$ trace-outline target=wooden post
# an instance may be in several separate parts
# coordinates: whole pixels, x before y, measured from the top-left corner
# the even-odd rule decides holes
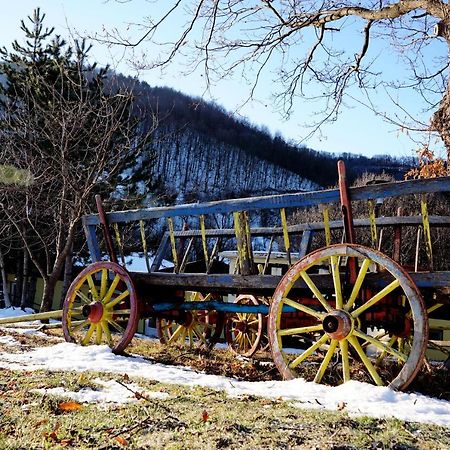
[[[254,273],[254,262],[251,241],[250,229],[248,219],[248,214],[244,211],[234,213],[234,224],[237,246],[239,265],[241,275],[250,275]]]

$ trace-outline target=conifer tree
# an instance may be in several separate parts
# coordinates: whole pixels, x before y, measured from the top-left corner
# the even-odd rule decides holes
[[[25,43],[13,42],[11,52],[4,48],[0,52],[0,74],[6,78],[0,89],[1,106],[0,127],[1,162],[29,174],[25,182],[12,185],[0,184],[0,203],[4,206],[0,214],[13,226],[30,258],[44,280],[44,291],[40,310],[45,311],[51,308],[55,285],[62,271],[66,257],[70,255],[80,218],[92,201],[92,196],[102,185],[105,190],[111,189],[110,180],[121,170],[124,162],[135,156],[146,142],[146,137],[138,133],[136,120],[131,117],[132,99],[131,91],[115,88],[108,68],[99,68],[87,61],[91,46],[83,40],[69,44],[44,24],[45,15],[37,8],[27,23],[21,21],[21,28],[25,36]]]

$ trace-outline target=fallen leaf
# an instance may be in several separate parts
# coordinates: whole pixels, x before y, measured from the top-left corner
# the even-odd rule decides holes
[[[204,422],[208,421],[209,417],[209,413],[205,410],[202,413],[202,419]]]
[[[82,405],[76,402],[63,402],[58,405],[59,410],[64,411],[74,411],[82,409]]]
[[[128,443],[126,439],[125,439],[121,436],[116,436],[115,439],[120,445],[124,446],[128,446]]]

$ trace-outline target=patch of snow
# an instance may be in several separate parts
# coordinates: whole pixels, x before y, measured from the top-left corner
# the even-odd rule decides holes
[[[107,346],[92,346],[84,347],[68,343],[61,343],[51,347],[38,348],[28,352],[19,354],[0,353],[0,368],[8,368],[18,370],[36,370],[41,369],[59,371],[95,371],[122,374],[150,379],[164,383],[192,386],[199,386],[226,391],[231,396],[236,397],[252,395],[269,398],[290,400],[295,405],[302,408],[319,408],[331,410],[344,409],[349,415],[365,415],[375,417],[392,417],[406,421],[430,423],[450,427],[450,402],[436,399],[413,393],[396,392],[385,387],[379,387],[353,381],[337,387],[331,387],[308,382],[301,378],[287,381],[245,382],[222,376],[199,373],[187,368],[169,366],[151,362],[140,357],[127,357],[114,355]]]
[[[139,395],[149,399],[167,399],[170,394],[158,391],[143,391],[137,384],[121,384],[113,380],[104,380],[97,378],[92,382],[100,387],[99,389],[85,388],[75,392],[67,390],[63,387],[34,389],[32,391],[40,394],[66,398],[70,398],[80,403],[112,403],[119,404],[134,403],[139,401]],[[135,393],[139,394],[137,397]]]
[[[0,344],[2,344],[8,346],[20,346],[20,344],[17,340],[10,336],[0,336]]]

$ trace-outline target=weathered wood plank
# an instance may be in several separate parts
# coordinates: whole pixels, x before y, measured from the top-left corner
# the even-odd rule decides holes
[[[146,288],[153,286],[157,286],[185,290],[220,292],[233,293],[240,292],[253,293],[251,292],[273,294],[274,291],[282,277],[275,275],[248,275],[248,276],[229,274],[192,274],[150,273],[152,274],[134,272],[131,274],[134,281],[138,286]],[[441,272],[426,272],[410,273],[412,278],[419,288],[446,288],[450,287],[450,271],[445,271]],[[381,273],[367,275],[367,280],[372,286],[382,287],[391,281],[388,275]],[[333,287],[332,277],[328,275],[313,275],[311,277],[317,285],[319,289],[329,289]],[[303,281],[298,281],[294,287],[302,289],[307,287]]]
[[[226,213],[266,209],[294,208],[300,208],[322,204],[339,202],[339,189],[325,190],[278,195],[207,202],[198,204],[188,204],[166,207],[159,207],[107,213],[109,223],[145,220],[186,215],[198,216],[203,214]],[[450,177],[441,177],[443,178],[412,180],[351,188],[349,189],[351,201],[377,198],[386,198],[412,194],[450,191]],[[86,225],[94,225],[99,223],[98,214],[85,216]]]

